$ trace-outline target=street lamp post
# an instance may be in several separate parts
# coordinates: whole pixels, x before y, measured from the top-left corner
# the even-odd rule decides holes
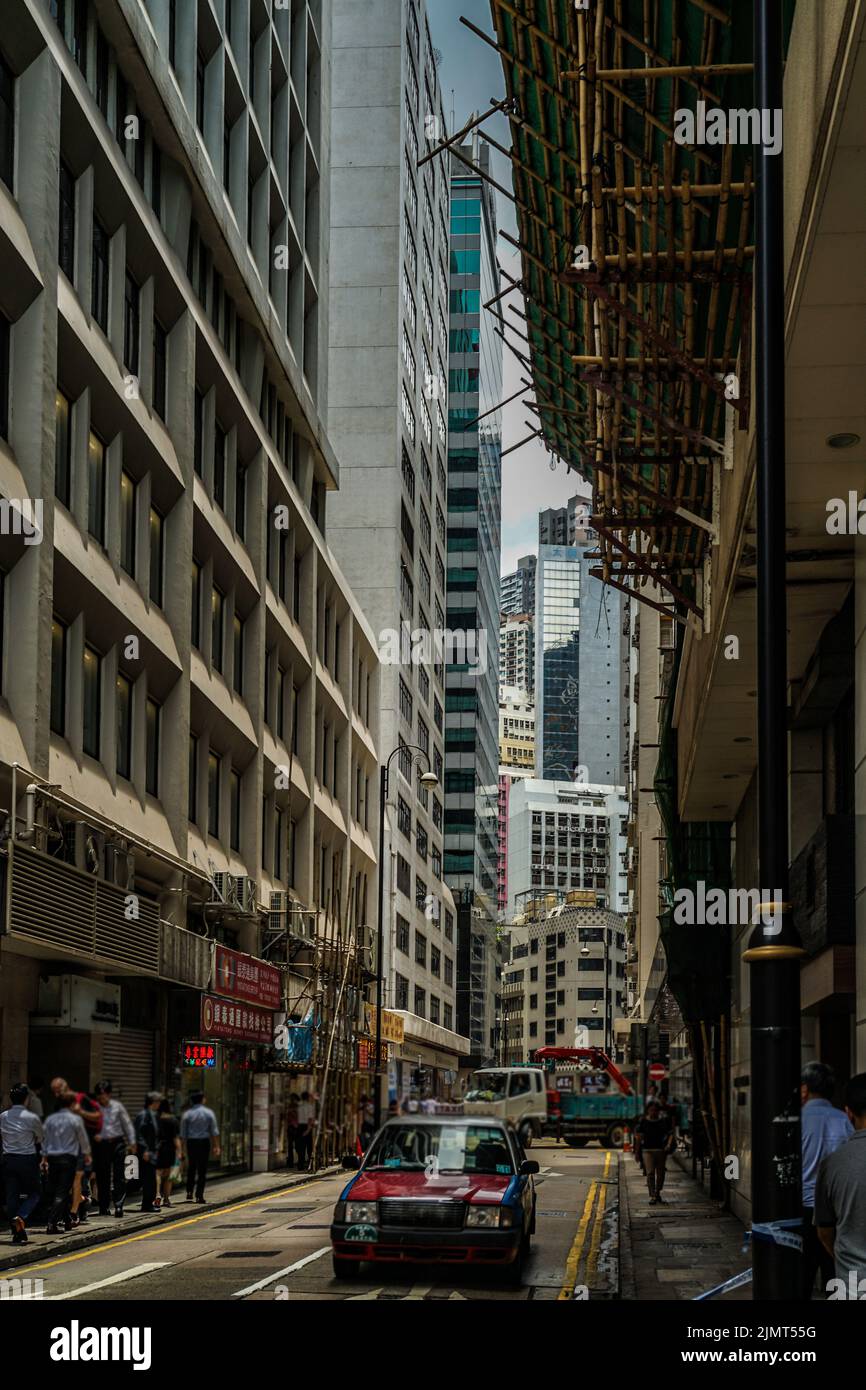
[[[389,790],[389,773],[391,763],[395,757],[404,752],[412,754],[412,765],[425,761],[428,769],[421,776],[421,785],[428,787],[439,786],[438,778],[431,768],[429,754],[419,745],[403,745],[394,749],[380,769],[379,844],[379,865],[376,980],[376,1030],[374,1072],[374,1129],[378,1130],[381,1123],[381,1088],[382,1070],[381,1065],[383,986],[385,845],[385,812]]]

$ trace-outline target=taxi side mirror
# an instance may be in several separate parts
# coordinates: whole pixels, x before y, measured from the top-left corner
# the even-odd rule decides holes
[[[519,1175],[526,1176],[537,1174],[540,1170],[540,1166],[537,1160],[526,1159],[521,1162],[519,1169]]]
[[[342,1156],[341,1165],[344,1170],[350,1170],[355,1171],[359,1169],[361,1165],[361,1158],[355,1154],[350,1154]]]

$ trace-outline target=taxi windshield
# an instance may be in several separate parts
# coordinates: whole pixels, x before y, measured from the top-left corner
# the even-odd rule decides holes
[[[442,1123],[413,1126],[406,1124],[388,1126],[379,1134],[370,1151],[364,1169],[390,1169],[416,1171],[510,1175],[514,1174],[514,1163],[506,1134],[503,1129]]]
[[[465,1101],[473,1101],[494,1102],[505,1098],[507,1093],[508,1077],[507,1072],[481,1071],[473,1074],[469,1086],[464,1097]]]

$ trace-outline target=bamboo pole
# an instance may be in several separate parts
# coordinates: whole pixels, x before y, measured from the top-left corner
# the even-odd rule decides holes
[[[753,65],[749,63],[713,63],[697,65],[682,65],[663,67],[622,68],[598,69],[595,75],[598,80],[615,81],[638,79],[645,80],[661,80],[671,78],[690,78],[707,75],[744,75],[753,72]],[[562,79],[579,79],[584,75],[577,71],[566,71],[559,73]]]

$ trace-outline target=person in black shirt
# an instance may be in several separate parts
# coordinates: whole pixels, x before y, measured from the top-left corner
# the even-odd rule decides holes
[[[646,1112],[635,1128],[635,1160],[642,1164],[647,1180],[651,1205],[663,1204],[661,1193],[664,1182],[667,1155],[672,1151],[675,1143],[675,1129],[671,1115],[662,1109],[657,1101],[652,1100],[647,1105]]]

